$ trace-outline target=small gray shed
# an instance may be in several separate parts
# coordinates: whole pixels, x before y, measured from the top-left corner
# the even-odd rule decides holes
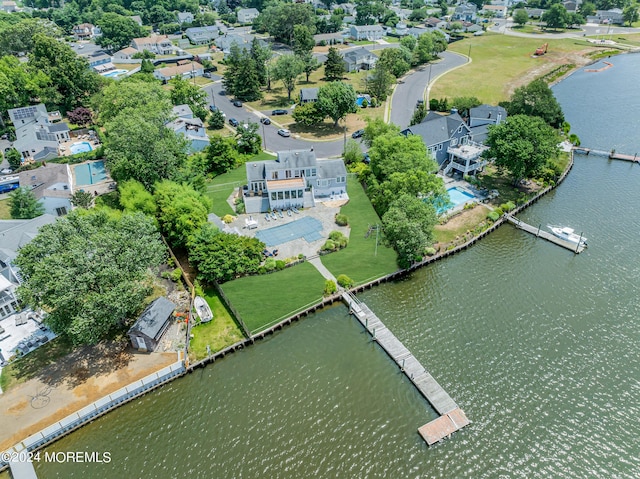
[[[171,317],[176,307],[176,305],[164,297],[160,297],[151,303],[140,316],[128,332],[133,348],[145,352],[150,352],[154,351],[158,344],[161,337],[168,327]]]

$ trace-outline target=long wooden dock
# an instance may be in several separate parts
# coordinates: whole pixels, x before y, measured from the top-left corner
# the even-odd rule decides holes
[[[407,377],[440,415],[440,417],[419,428],[418,432],[429,445],[433,444],[445,438],[470,423],[465,414],[454,401],[412,354],[368,307],[349,292],[344,292],[342,296],[350,311],[366,329],[372,337],[400,368]]]
[[[640,163],[640,157],[637,153],[633,155],[615,152],[615,150],[608,151],[586,148],[584,147],[574,146],[572,151],[586,155],[591,155],[602,156],[606,157],[610,159],[626,161],[631,162]]]
[[[546,240],[557,245],[565,248],[577,254],[581,253],[586,247],[582,244],[578,245],[562,239],[538,227],[532,226],[506,213],[504,216],[506,220],[517,228],[527,232],[535,236]]]

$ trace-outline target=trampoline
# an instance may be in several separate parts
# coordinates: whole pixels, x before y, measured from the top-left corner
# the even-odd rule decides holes
[[[305,217],[298,220],[282,225],[263,230],[256,233],[256,237],[270,247],[276,246],[296,239],[303,238],[310,243],[318,240],[323,239],[322,230],[322,223],[317,219],[309,217]]]

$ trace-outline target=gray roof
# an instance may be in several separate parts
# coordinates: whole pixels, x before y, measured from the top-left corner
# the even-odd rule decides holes
[[[217,36],[220,30],[219,27],[214,25],[214,26],[195,27],[189,28],[185,30],[185,35],[194,41],[198,41],[203,40],[210,41]]]
[[[483,143],[488,138],[489,126],[494,126],[491,124],[482,124],[484,125],[475,126],[470,128],[471,132],[472,140],[478,143]]]
[[[313,101],[317,100],[319,88],[302,88],[300,91],[300,99],[303,101]]]
[[[157,339],[157,335],[162,331],[164,326],[177,306],[165,297],[160,297],[151,303],[140,316],[129,330],[129,334],[136,333],[141,333],[150,338]]]
[[[49,132],[57,132],[70,131],[70,130],[67,124],[62,122],[57,123],[49,124],[48,127]]]
[[[318,169],[317,174],[318,178],[325,179],[336,178],[339,176],[346,176],[346,168],[343,159],[327,159],[325,160],[319,160],[317,163],[317,167]]]
[[[470,118],[489,119],[495,120],[500,115],[503,120],[507,118],[507,111],[503,107],[484,104],[477,107],[472,108],[469,110],[469,114]]]
[[[356,62],[363,58],[370,57],[368,56],[374,55],[370,51],[362,47],[348,52],[343,55],[343,59],[349,61]]]
[[[425,118],[420,124],[414,125],[402,131],[403,134],[412,134],[421,136],[426,146],[431,146],[445,142],[451,139],[456,130],[462,125],[468,128],[458,113],[454,113],[446,116],[430,111]]]
[[[25,187],[32,190],[37,199],[48,195],[52,192],[46,190],[52,186],[61,183],[68,186],[66,190],[62,189],[66,194],[61,196],[71,197],[71,191],[69,183],[70,179],[69,176],[68,165],[62,164],[49,163],[45,166],[41,166],[35,169],[18,173],[20,186]],[[54,197],[59,195],[50,195]]]
[[[53,223],[57,220],[55,216],[49,214],[45,214],[33,219],[27,220],[0,220],[0,244],[2,244],[2,251],[8,256],[14,256],[18,249],[31,241],[37,234],[39,229],[44,225]]]
[[[378,25],[355,25],[350,28],[352,28],[359,32],[364,31],[364,32],[371,31],[383,31],[383,30],[382,26]]]
[[[183,118],[192,118],[193,116],[193,112],[190,107],[190,106],[186,104],[182,104],[182,105],[173,106],[172,113],[178,117]]]
[[[271,179],[271,172],[291,168],[304,168],[317,166],[317,161],[314,152],[309,150],[292,150],[284,152],[277,152],[278,159],[274,160],[269,160],[254,162],[246,162],[247,182]]]

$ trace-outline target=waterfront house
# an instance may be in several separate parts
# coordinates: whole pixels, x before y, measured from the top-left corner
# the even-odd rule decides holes
[[[350,34],[351,38],[357,41],[362,40],[367,40],[371,41],[380,40],[384,36],[384,32],[383,28],[379,25],[352,25],[350,28]]]
[[[346,52],[347,53],[342,54],[345,71],[350,72],[365,70],[369,70],[374,68],[378,59],[376,55],[364,48],[358,48],[358,49]]]
[[[238,10],[237,15],[238,22],[242,24],[246,24],[253,23],[258,16],[260,12],[255,8],[246,8]]]
[[[200,77],[204,74],[204,67],[200,63],[193,61],[187,61],[183,63],[179,62],[177,65],[169,66],[155,70],[153,73],[154,77],[166,84],[171,79],[175,77],[189,78]]]
[[[139,52],[143,52],[145,49],[158,55],[167,55],[173,53],[174,47],[169,39],[167,35],[154,35],[142,38],[134,38],[131,42],[131,47],[135,49]]]
[[[142,352],[153,352],[159,343],[162,336],[168,327],[176,305],[164,297],[160,297],[151,303],[144,311],[129,330],[128,335],[131,341],[133,348]]]
[[[300,93],[300,104],[311,102],[316,102],[318,98],[318,94],[319,88],[301,88]]]
[[[57,157],[60,143],[70,140],[70,131],[68,125],[59,121],[61,117],[59,112],[47,112],[45,104],[41,104],[8,110],[8,115],[15,127],[16,137],[13,147],[20,152],[23,160],[41,161]]]
[[[246,163],[247,183],[243,190],[244,194],[245,208],[247,213],[258,213],[276,209],[286,209],[292,207],[313,207],[318,199],[328,199],[336,195],[346,195],[346,169],[344,163],[341,159],[329,160],[318,160],[312,150],[292,150],[277,152],[277,160],[270,160]]]
[[[219,27],[214,25],[215,26],[193,27],[185,30],[185,35],[191,44],[200,45],[207,44],[211,42],[220,35],[220,31]]]
[[[62,216],[67,214],[73,208],[70,200],[73,192],[72,187],[72,177],[69,165],[65,164],[47,163],[35,169],[21,172],[18,174],[20,187],[25,188],[30,190],[43,206],[45,213],[54,216]]]
[[[485,104],[469,109],[469,119],[468,123],[471,128],[482,125],[491,124],[496,125],[502,123],[507,117],[507,112],[503,107]]]

